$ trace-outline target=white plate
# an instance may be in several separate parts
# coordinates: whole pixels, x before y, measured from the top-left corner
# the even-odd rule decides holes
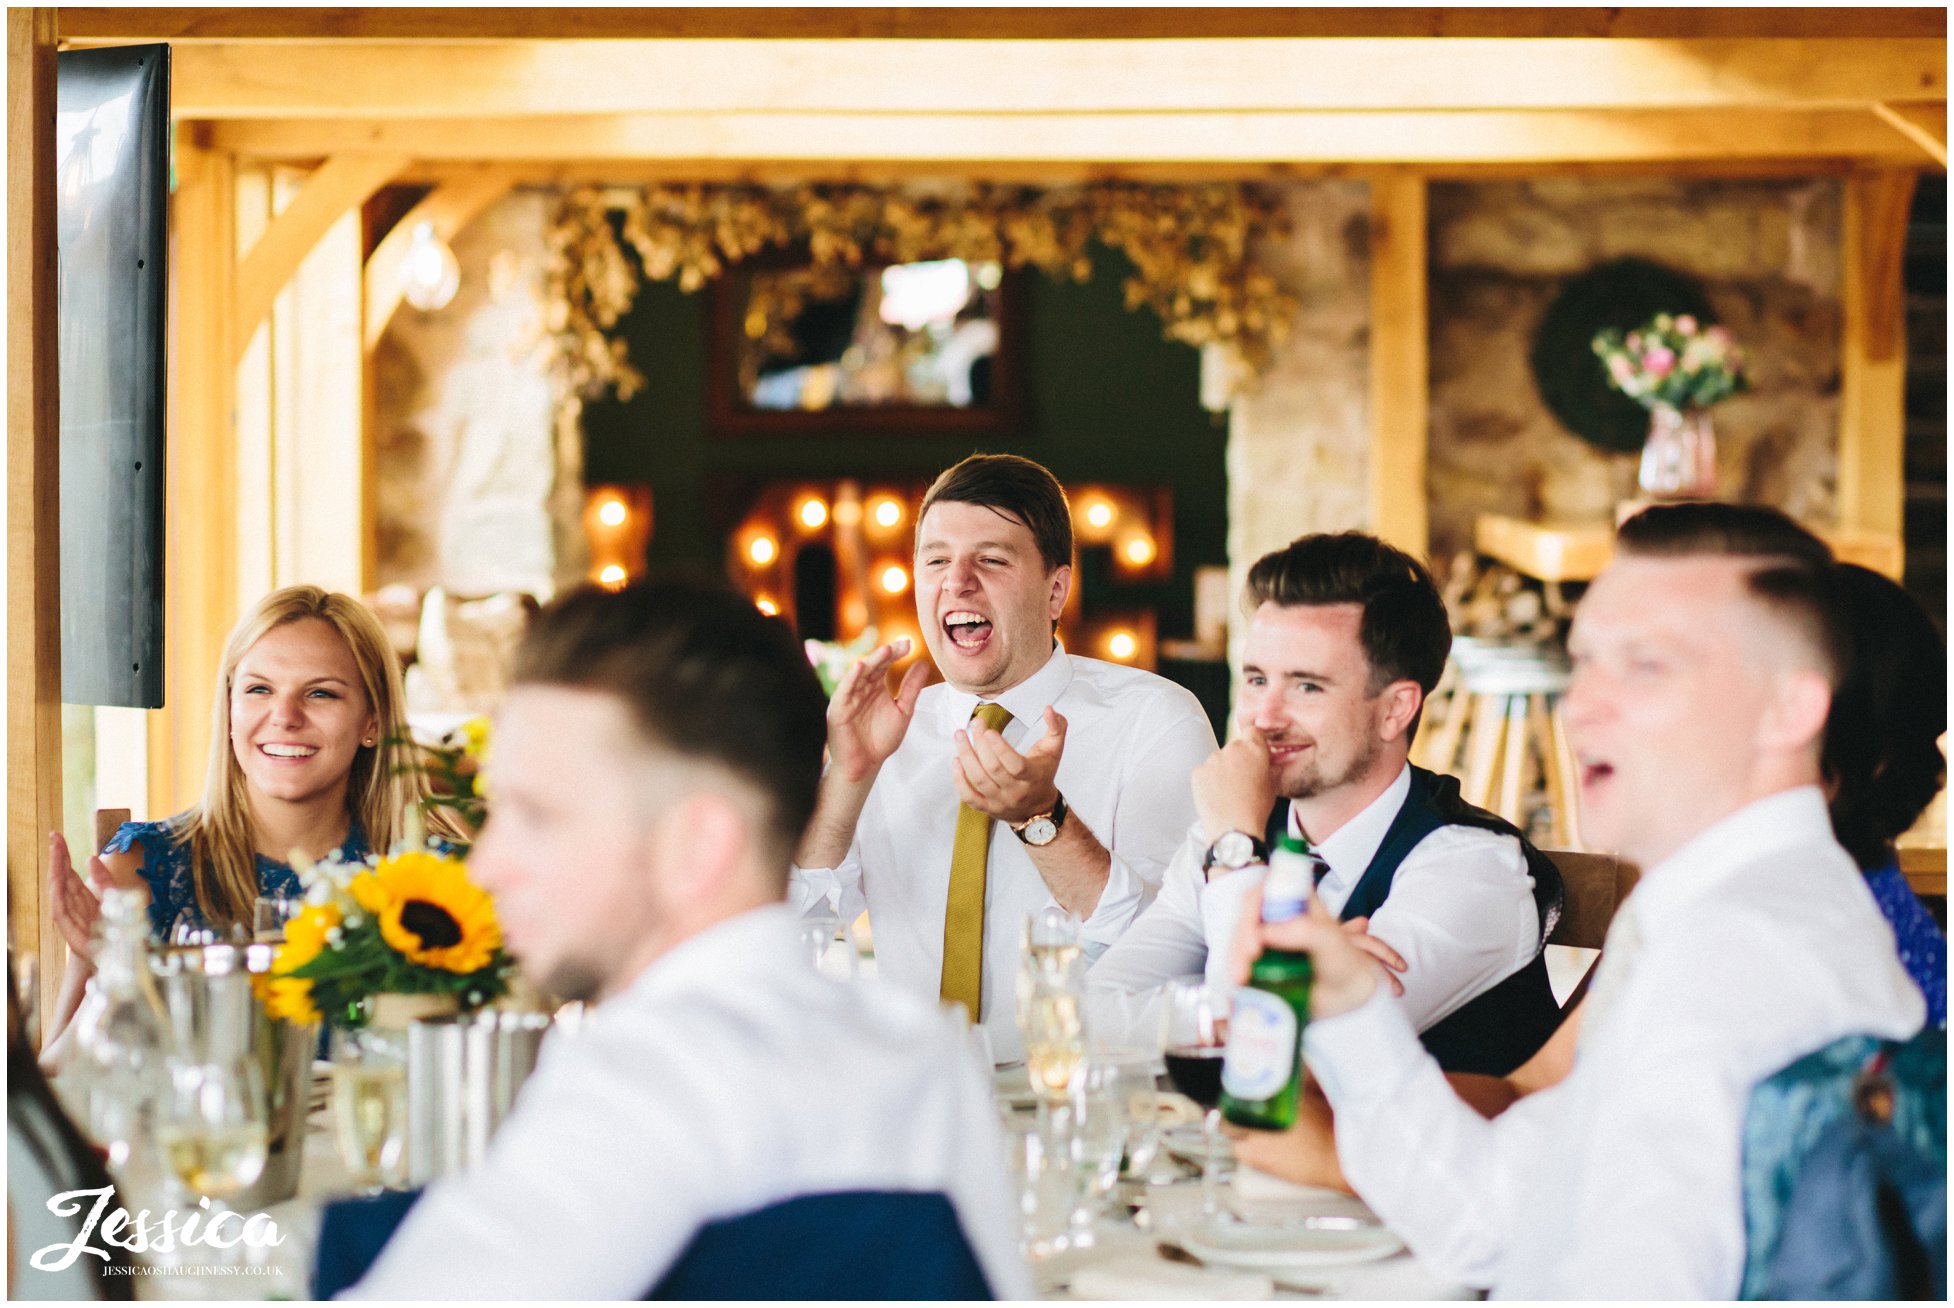
[[[1403,1248],[1402,1242],[1382,1225],[1347,1231],[1299,1227],[1273,1227],[1225,1221],[1206,1225],[1181,1237],[1179,1242],[1193,1254],[1212,1264],[1255,1269],[1325,1267],[1373,1261],[1391,1256]]]

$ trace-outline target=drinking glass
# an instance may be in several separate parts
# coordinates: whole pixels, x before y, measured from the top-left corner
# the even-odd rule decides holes
[[[210,1200],[210,1222],[227,1209],[227,1202],[256,1182],[266,1164],[269,1138],[265,1087],[256,1062],[247,1056],[198,1061],[193,1057],[172,1062],[169,1086],[158,1108],[157,1141],[168,1173],[186,1192]]]
[[[1195,974],[1171,979],[1162,990],[1161,1043],[1167,1074],[1177,1089],[1204,1109],[1204,1146],[1201,1173],[1203,1215],[1213,1215],[1217,1210],[1215,1191],[1216,1162],[1219,1151],[1219,1108],[1229,997],[1227,990],[1209,983],[1204,974]]]
[[[261,942],[283,942],[286,923],[303,909],[305,901],[298,897],[274,896],[258,896],[254,905],[254,939]]]
[[[1079,937],[1081,926],[1077,917],[1050,906],[1026,917],[1017,987],[1017,1017],[1031,1088],[1050,1098],[1060,1098],[1069,1093],[1085,1062],[1084,1011],[1084,961]]]
[[[1079,1091],[1066,1106],[1076,1115],[1076,1159],[1084,1178],[1087,1221],[1101,1210],[1117,1186],[1127,1148],[1129,1123],[1122,1097],[1122,1083],[1117,1066],[1088,1061],[1080,1080]]]
[[[826,914],[802,919],[798,933],[803,947],[817,971],[836,980],[853,981],[858,974],[858,959],[852,932],[845,929],[838,915]]]
[[[1159,1146],[1157,1078],[1162,1063],[1157,1050],[1125,1045],[1095,1045],[1090,1055],[1087,1079],[1088,1093],[1108,1096],[1124,1124],[1125,1170],[1131,1176],[1145,1178]]]
[[[1036,1262],[1078,1245],[1078,1217],[1085,1181],[1075,1160],[1069,1121],[1053,1122],[1049,1108],[1032,1117],[1013,1115],[1005,1120],[1009,1167],[1019,1196],[1022,1244],[1028,1257]],[[1084,1228],[1085,1242],[1090,1243],[1089,1215]]]
[[[367,1028],[335,1031],[332,1044],[333,1118],[335,1143],[343,1164],[362,1193],[373,1195],[403,1183],[407,1106],[406,1055],[398,1033]]]

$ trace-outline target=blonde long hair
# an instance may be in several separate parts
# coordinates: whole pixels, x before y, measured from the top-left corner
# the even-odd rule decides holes
[[[427,780],[418,767],[400,771],[402,741],[408,740],[403,682],[398,660],[377,617],[358,599],[308,584],[282,588],[264,597],[241,619],[229,637],[215,683],[210,749],[203,799],[172,822],[173,840],[188,844],[196,899],[206,919],[214,925],[249,923],[259,891],[249,796],[231,743],[230,694],[235,669],[246,653],[271,630],[305,619],[323,620],[339,634],[351,653],[377,724],[375,745],[357,750],[347,787],[347,813],[363,830],[370,848],[384,852],[405,834],[408,812],[427,794]]]

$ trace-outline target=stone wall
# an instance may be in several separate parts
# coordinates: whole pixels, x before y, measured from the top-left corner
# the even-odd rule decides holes
[[[1238,596],[1250,565],[1261,555],[1307,532],[1368,526],[1369,188],[1362,182],[1308,182],[1283,186],[1293,230],[1286,242],[1265,242],[1259,257],[1302,301],[1292,332],[1260,384],[1232,405],[1228,449],[1228,550],[1231,594]],[[1231,603],[1231,631],[1239,631],[1238,613]]]
[[[543,266],[550,197],[543,192],[517,191],[484,212],[454,241],[462,287],[449,307],[427,314],[402,304],[374,352],[376,459],[376,582],[424,588],[438,584],[461,596],[521,589],[545,596],[578,573],[580,491],[574,458],[559,467],[554,392],[548,377],[548,341],[543,329]]]
[[[1535,329],[1565,280],[1603,261],[1638,255],[1693,277],[1752,360],[1752,390],[1715,408],[1721,493],[1728,498],[1772,504],[1816,523],[1832,521],[1835,505],[1840,284],[1840,192],[1832,180],[1688,181],[1661,179],[1558,180],[1434,184],[1430,189],[1431,435],[1429,482],[1432,556],[1441,560],[1470,543],[1473,517],[1486,510],[1554,520],[1604,520],[1634,488],[1635,457],[1598,451],[1565,430],[1541,402],[1527,361]]]

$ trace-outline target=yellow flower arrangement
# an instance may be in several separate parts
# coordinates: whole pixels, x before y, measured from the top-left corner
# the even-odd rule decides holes
[[[467,1008],[478,1007],[506,993],[514,967],[505,952],[492,898],[469,879],[464,862],[441,849],[410,846],[375,862],[318,864],[300,871],[308,886],[308,905],[290,921],[261,994],[271,1015],[298,1022],[325,1020],[354,1025],[364,1020],[364,1001],[378,993],[452,994]]]

